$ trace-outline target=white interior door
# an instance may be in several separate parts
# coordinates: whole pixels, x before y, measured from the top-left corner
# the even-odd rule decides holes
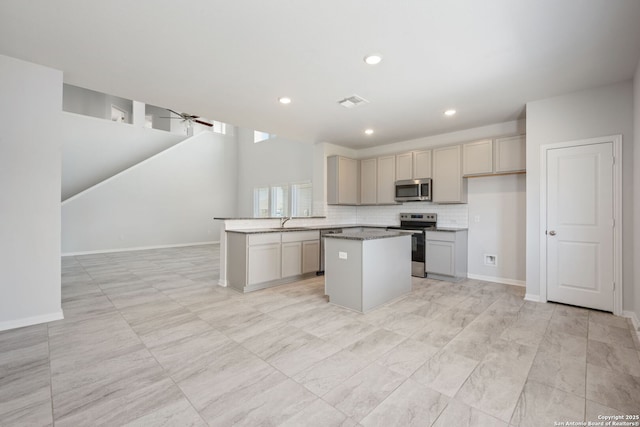
[[[551,149],[547,153],[547,300],[613,312],[614,260],[613,229],[614,224],[613,201],[614,194],[613,179],[613,143],[607,142],[597,144]]]

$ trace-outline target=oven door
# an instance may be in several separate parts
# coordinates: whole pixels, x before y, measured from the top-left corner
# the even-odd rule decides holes
[[[411,275],[415,277],[426,277],[425,267],[426,253],[425,233],[424,230],[414,229],[408,229],[395,226],[393,227],[388,227],[387,230],[391,230],[409,234],[411,234]]]
[[[412,250],[411,254],[412,258],[412,276],[417,277],[426,277],[425,266],[425,248],[425,233],[422,231],[418,232],[414,232],[412,235]]]

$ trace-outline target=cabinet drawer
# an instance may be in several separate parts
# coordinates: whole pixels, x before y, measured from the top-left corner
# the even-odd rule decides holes
[[[265,244],[276,243],[280,243],[281,239],[281,233],[275,232],[273,233],[268,233],[252,234],[248,236],[248,244],[249,246]]]
[[[441,231],[426,231],[425,234],[425,238],[428,242],[430,240],[443,241],[454,242],[455,240],[455,232]]]
[[[305,231],[301,232],[282,232],[282,243],[289,242],[297,242],[309,240],[315,240],[319,239],[319,231]]]

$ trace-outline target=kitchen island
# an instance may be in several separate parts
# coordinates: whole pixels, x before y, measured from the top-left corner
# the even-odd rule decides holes
[[[325,291],[331,303],[361,312],[366,312],[410,292],[411,288],[411,238],[409,234],[394,231],[370,230],[369,231],[347,232],[326,236],[325,251]]]

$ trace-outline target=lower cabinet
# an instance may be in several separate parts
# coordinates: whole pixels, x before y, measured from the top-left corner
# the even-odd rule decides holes
[[[429,240],[426,243],[426,251],[427,255],[426,272],[451,276],[455,276],[455,246],[453,242]]]
[[[306,241],[302,242],[302,274],[311,273],[316,273],[319,269],[320,247],[320,240],[313,240],[311,241]]]
[[[282,243],[282,277],[289,277],[299,275],[302,273],[302,242],[288,242],[286,243]]]
[[[293,281],[307,274],[314,273],[318,270],[319,262],[319,250],[320,244],[318,231],[290,231],[292,232],[250,233],[228,232],[227,237],[227,278],[229,286],[242,292],[248,292]]]
[[[467,230],[458,230],[456,231],[427,231],[425,234],[425,246],[426,258],[425,269],[427,277],[440,278],[447,280],[461,280],[467,277]]]
[[[248,246],[248,276],[247,283],[250,285],[275,280],[280,278],[280,268],[281,250],[279,242],[278,244],[267,244],[252,246]]]

